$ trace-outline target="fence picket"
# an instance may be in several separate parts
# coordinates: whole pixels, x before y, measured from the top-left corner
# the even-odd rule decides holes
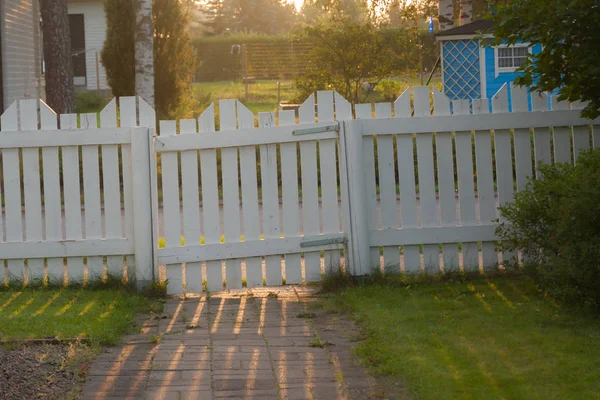
[[[577,162],[577,160],[581,152],[589,150],[590,146],[590,126],[574,126],[573,129],[573,158],[575,165]]]
[[[240,155],[240,164],[241,182],[244,236],[246,241],[260,240],[260,219],[258,195],[256,146],[244,146],[239,149]],[[263,281],[262,264],[262,257],[249,257],[245,259],[246,271],[246,286],[250,288],[262,285]],[[249,128],[254,126],[254,114],[239,102],[237,103],[240,128]]]
[[[121,197],[119,173],[119,157],[117,145],[101,145],[102,163],[102,171],[104,199],[105,237],[108,239],[118,239],[123,237],[121,211]],[[117,114],[116,99],[112,99],[100,113],[100,126],[103,128],[117,128]],[[123,274],[123,256],[107,256],[107,273],[118,276]]]
[[[62,162],[63,180],[64,202],[66,235],[65,240],[81,240],[83,236],[82,233],[82,212],[80,181],[80,169],[72,166],[79,166],[79,150],[78,146],[66,146],[62,148]],[[79,282],[83,281],[84,271],[83,257],[69,257],[67,260],[67,270],[68,282]],[[72,130],[77,129],[77,114],[64,114],[60,116],[60,126],[61,130]],[[60,277],[57,283],[62,282],[63,277]]]
[[[528,179],[533,175],[533,171],[531,159],[531,136],[530,129],[526,128],[516,128],[514,131],[514,144],[515,166],[517,190],[521,190],[525,188]],[[526,88],[519,87],[511,84],[510,88],[511,92],[512,112],[528,112],[529,107],[528,102],[529,95]]]
[[[297,143],[282,143],[280,146],[281,168],[282,194],[283,222],[283,231],[285,237],[292,237],[300,235],[299,216],[299,206],[297,162],[298,148]],[[285,271],[286,283],[291,284],[301,283],[302,279],[301,254],[289,254],[285,256]],[[279,125],[284,126],[295,125],[295,112],[291,110],[279,111]]]
[[[20,164],[19,149],[6,149],[2,149],[3,176],[5,203],[5,216],[6,242],[19,242],[23,241],[23,237],[21,195],[21,178],[19,168],[13,167]],[[0,120],[2,129],[2,133],[18,130],[18,103],[14,102],[2,115]],[[6,279],[9,281],[15,279],[24,279],[24,260],[7,260],[8,272]]]
[[[401,224],[402,228],[418,227],[418,213],[416,197],[415,175],[414,164],[414,135],[396,135],[397,147],[397,161],[398,165]],[[417,273],[421,271],[421,258],[419,246],[409,245],[403,247],[403,273]],[[396,118],[408,118],[411,116],[410,95],[410,89],[406,89],[400,97],[394,102]]]
[[[181,246],[181,224],[179,187],[179,176],[177,154],[173,152],[161,154],[162,187],[163,191],[163,202],[164,234],[165,247],[174,247]],[[181,264],[166,265],[166,277],[169,282],[168,289],[168,294],[182,294],[184,291],[183,285],[182,268]],[[176,135],[176,121],[160,121],[160,137],[167,137]]]
[[[368,227],[371,231],[379,229],[378,203],[376,189],[376,181],[374,137],[368,136],[363,137],[363,152],[364,174],[365,197],[367,209]],[[372,119],[372,104],[356,104],[355,107],[356,119]],[[381,259],[379,249],[371,246],[369,259],[371,264],[367,268],[380,268]]]
[[[555,159],[555,162],[560,163],[571,163],[571,137],[570,139],[571,128],[567,126],[557,126],[553,128],[553,147]],[[551,101],[551,108],[553,111],[562,110],[569,110],[569,103],[565,101],[558,101],[557,96],[552,96]]]
[[[220,221],[220,212],[218,192],[218,180],[217,157],[216,150],[212,149],[200,151],[201,178],[202,194],[202,212],[204,227],[205,244],[216,244],[220,243],[221,230]],[[221,261],[208,261],[206,264],[206,290],[210,292],[222,290],[222,268]],[[198,119],[199,133],[207,135],[215,134],[215,125],[214,104],[212,103]]]
[[[305,237],[320,234],[319,227],[318,181],[316,143],[315,141],[305,141],[300,143],[301,176],[302,194],[302,200],[303,234]],[[321,280],[321,267],[320,252],[308,251],[304,253],[305,277],[305,282],[314,282]],[[300,123],[315,123],[315,104],[314,95],[311,95],[298,109]]]
[[[339,213],[336,153],[336,139],[319,140],[319,152],[321,192],[321,211],[322,217],[323,233],[328,234],[328,233],[335,234],[339,233]],[[334,91],[317,91],[317,97],[318,103],[317,107],[318,119],[319,122],[334,122]],[[340,265],[340,254],[339,250],[329,250],[324,252],[324,264],[325,272],[335,271]]]
[[[550,129],[548,128],[539,128],[534,130],[534,143],[535,163],[536,177],[540,176],[538,165],[540,161],[546,164],[552,163]],[[533,111],[545,111],[548,109],[547,102],[547,95],[544,93],[538,93],[531,96]]]
[[[223,206],[224,234],[225,242],[239,242],[241,233],[239,201],[238,151],[237,147],[221,149],[221,159]],[[219,100],[220,130],[237,130],[236,100]],[[241,265],[241,260],[230,259],[225,261],[226,284],[228,288],[234,288],[241,287],[241,280],[242,276]]]
[[[492,220],[496,218],[496,209],[494,189],[491,141],[491,132],[486,130],[475,131],[475,159],[477,175],[477,198],[479,205],[479,224],[489,224]],[[481,246],[482,259],[484,269],[489,269],[496,266],[498,262],[498,257],[494,243],[482,241]],[[481,114],[489,114],[488,102],[486,98],[479,102],[473,101],[473,107],[474,113]],[[487,103],[484,105],[479,103]]]
[[[62,228],[62,214],[59,161],[59,151],[58,147],[42,147],[42,155],[44,199],[45,235],[46,241],[59,241],[63,239]],[[51,131],[58,129],[58,122],[56,113],[40,100],[40,126],[42,130]],[[64,280],[64,260],[61,258],[48,258],[46,262],[47,264],[47,279],[55,280],[57,276]]]
[[[25,229],[25,241],[42,241],[42,207],[41,202],[40,167],[40,148],[22,148],[23,182]],[[29,131],[38,130],[38,101],[34,99],[19,100],[20,131]],[[28,282],[43,280],[45,277],[44,259],[27,259]]]
[[[184,240],[185,245],[198,246],[201,242],[200,206],[199,199],[198,150],[181,151],[181,175],[182,197]],[[202,264],[199,262],[186,263],[185,270],[185,291],[188,293],[197,293],[202,291]],[[182,135],[189,134],[197,134],[196,119],[180,120],[180,132]]]
[[[459,201],[460,224],[463,226],[472,226],[476,224],[476,209],[474,180],[472,132],[468,131],[460,131],[455,133],[457,170]],[[464,271],[477,271],[479,268],[479,256],[478,247],[476,242],[462,242],[462,267]],[[454,115],[468,115],[470,112],[469,100],[462,100],[460,101],[453,101],[453,109]]]
[[[260,145],[260,157],[262,192],[263,221],[264,239],[277,239],[280,237],[279,210],[279,201],[277,171],[277,144]],[[281,260],[281,255],[269,255],[265,257],[265,280],[267,285],[281,285],[282,281]],[[259,127],[270,127],[275,126],[274,113],[270,112],[259,113]]]
[[[350,211],[345,197],[349,192],[349,186],[347,174],[347,169],[344,165],[346,159],[343,155],[344,149],[342,149],[343,144],[339,138],[336,142],[336,147],[338,152],[337,156],[338,162],[336,165],[336,173],[339,173],[339,185],[340,193],[338,207],[341,212],[341,220],[338,221],[338,232],[341,226],[341,232],[349,232],[349,227],[351,224]],[[341,128],[344,122],[352,119],[352,105],[337,92],[334,92],[335,114],[336,119]],[[349,261],[352,257],[348,252],[350,249],[352,240],[350,237],[344,247],[345,250],[344,257],[339,259],[340,268],[342,268],[348,273]],[[336,193],[336,200],[338,200],[337,191]],[[336,254],[339,254],[339,250]]]
[[[379,174],[379,185],[381,212],[382,229],[398,229],[397,207],[394,154],[393,135],[382,135],[377,137],[378,168]],[[400,253],[399,246],[385,246],[383,249],[384,267],[386,271],[396,273],[400,272]],[[375,106],[375,114],[377,119],[388,118],[392,117],[391,103],[377,103]]]

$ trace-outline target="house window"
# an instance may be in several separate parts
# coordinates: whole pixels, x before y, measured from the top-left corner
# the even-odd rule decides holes
[[[509,46],[505,47],[500,47],[496,48],[496,60],[497,72],[513,72],[523,64],[527,59],[530,49],[526,46]]]

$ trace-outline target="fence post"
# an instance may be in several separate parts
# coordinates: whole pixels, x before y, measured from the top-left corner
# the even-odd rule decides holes
[[[152,282],[155,268],[154,261],[154,245],[152,215],[152,196],[151,169],[152,137],[151,128],[131,128],[131,155],[132,177],[131,181],[134,189],[132,193],[133,200],[134,250],[136,266],[136,283],[139,290]]]
[[[341,121],[340,142],[340,163],[344,222],[347,238],[347,249],[346,253],[347,269],[355,276],[362,276],[370,273],[369,254],[369,234],[366,207],[364,186],[362,132],[356,129],[356,124],[351,120]]]

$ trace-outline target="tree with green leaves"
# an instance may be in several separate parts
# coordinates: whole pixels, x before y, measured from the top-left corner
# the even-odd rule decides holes
[[[600,116],[600,52],[597,47],[600,42],[600,31],[597,24],[600,19],[600,5],[597,0],[507,0],[496,5],[490,17],[494,23],[494,44],[506,43],[513,44],[518,42],[537,43],[542,45],[541,52],[532,56],[518,68],[523,74],[514,81],[520,85],[529,86],[532,91],[550,91],[556,89],[560,100],[589,102],[581,115],[592,118]]]
[[[155,109],[159,118],[173,119],[188,116],[192,110],[193,97],[191,84],[194,72],[195,54],[186,28],[188,20],[186,5],[178,0],[153,0],[152,5],[154,82],[155,90]],[[125,2],[118,0],[104,0],[107,28],[107,33],[101,57],[106,70],[108,82],[115,96],[136,95],[136,64],[135,60],[136,20],[136,7],[133,1]]]

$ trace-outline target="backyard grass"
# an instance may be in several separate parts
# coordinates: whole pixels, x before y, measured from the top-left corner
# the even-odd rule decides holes
[[[85,338],[97,344],[110,345],[118,343],[120,337],[133,327],[135,315],[150,309],[151,304],[149,300],[130,291],[114,289],[101,289],[97,290],[60,288],[52,289],[5,289],[0,292],[0,342],[15,340],[42,339],[54,338],[59,339]]]
[[[413,284],[405,286],[375,285],[347,290],[339,294],[329,295],[323,305],[334,310],[351,313],[365,330],[367,339],[356,347],[356,353],[374,372],[386,375],[407,387],[414,399],[599,399],[600,393],[600,319],[584,312],[563,308],[542,295],[531,280],[523,277],[465,282]]]

